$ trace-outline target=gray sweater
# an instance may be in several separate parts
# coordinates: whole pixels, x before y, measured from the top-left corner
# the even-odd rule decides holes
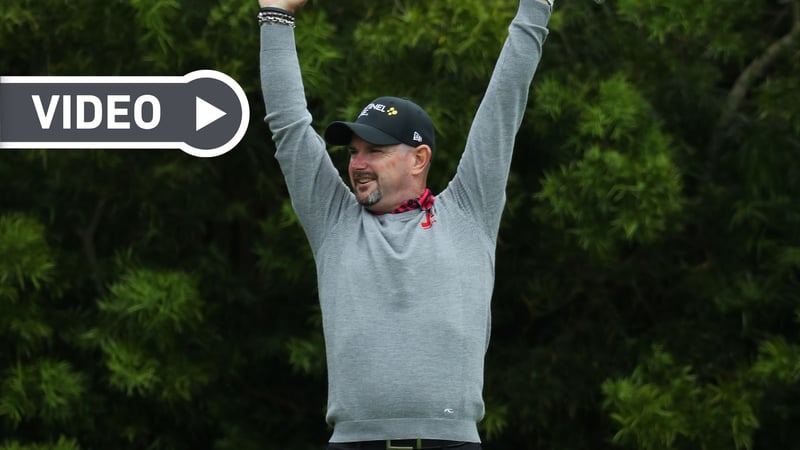
[[[305,231],[315,258],[327,356],[328,378],[327,422],[335,428],[330,442],[420,438],[480,442],[476,424],[485,415],[482,397],[484,361],[490,334],[490,304],[494,281],[496,238],[505,201],[505,191],[514,141],[525,111],[529,89],[547,32],[550,7],[535,0],[521,0],[520,8],[509,29],[509,35],[471,129],[456,175],[443,192],[436,196],[432,228],[422,227],[426,214],[418,210],[398,214],[372,215],[359,204],[329,159],[323,139],[314,131],[306,105],[292,28],[279,25],[261,26],[261,77],[268,122],[277,148],[276,157],[284,173],[293,205]]]

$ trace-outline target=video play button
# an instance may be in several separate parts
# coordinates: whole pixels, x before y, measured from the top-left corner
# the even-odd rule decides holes
[[[199,70],[183,76],[151,77],[108,76],[104,77],[14,77],[0,76],[0,149],[34,148],[155,149],[176,148],[194,156],[207,157],[222,155],[235,147],[246,133],[250,117],[248,100],[242,88],[229,76],[214,70]]]
[[[211,104],[199,97],[195,97],[196,103],[196,126],[195,131],[199,131],[214,122],[226,115],[227,113]]]

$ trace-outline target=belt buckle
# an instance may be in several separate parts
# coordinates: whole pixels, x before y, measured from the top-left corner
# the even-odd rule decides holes
[[[387,439],[386,442],[386,449],[389,450],[417,450],[422,449],[422,439],[417,439],[416,442],[416,446],[413,447],[397,446],[392,445],[392,440]]]

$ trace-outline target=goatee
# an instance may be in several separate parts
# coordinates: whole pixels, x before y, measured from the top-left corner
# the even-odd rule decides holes
[[[357,197],[360,204],[364,206],[371,206],[379,202],[382,198],[382,194],[379,187],[376,187],[375,190],[370,193],[366,198],[362,197]]]

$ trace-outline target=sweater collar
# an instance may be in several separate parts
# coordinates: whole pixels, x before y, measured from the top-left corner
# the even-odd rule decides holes
[[[373,215],[396,214],[419,209],[426,212],[431,210],[433,206],[435,198],[430,189],[426,188],[421,196],[417,199],[409,199],[405,201],[392,211],[388,213],[370,211]]]

